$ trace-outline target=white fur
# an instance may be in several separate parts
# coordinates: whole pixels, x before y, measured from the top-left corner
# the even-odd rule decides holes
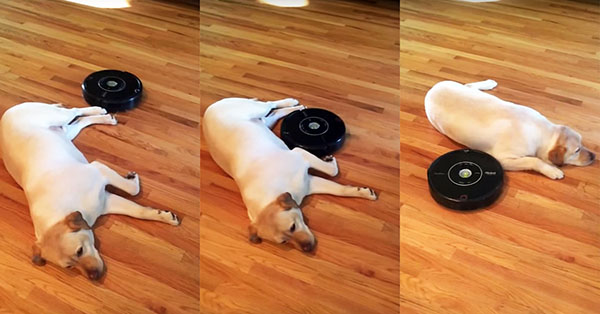
[[[487,93],[480,91],[494,88],[497,84],[493,79],[464,85],[453,81],[443,81],[436,84],[427,92],[425,99],[425,108],[428,119],[437,130],[455,141],[473,149],[481,150],[490,154],[500,161],[506,170],[535,170],[553,179],[563,178],[563,172],[549,161],[548,154],[556,143],[561,131],[562,126],[554,124],[534,109],[509,102]],[[580,165],[586,165],[574,159],[578,154],[571,154],[570,160],[564,162]],[[573,137],[580,142],[581,137],[569,129]]]
[[[80,151],[71,142],[83,128],[92,124],[117,124],[117,120],[100,107],[75,108],[67,109],[57,105],[29,102],[9,108],[2,117],[0,138],[2,149],[2,158],[9,173],[24,190],[28,201],[37,239],[40,240],[48,229],[71,213],[77,210],[91,227],[99,216],[112,213],[123,214],[139,218],[157,220],[177,225],[179,221],[175,216],[166,211],[152,210],[105,191],[105,185],[112,185],[132,195],[139,193],[139,177],[134,173],[130,173],[126,179],[105,165],[97,161],[89,163]],[[85,248],[86,254],[99,258],[98,252],[92,243]]]
[[[300,148],[290,149],[270,129],[277,120],[296,110],[303,110],[305,106],[299,106],[297,100],[290,99],[268,102],[239,98],[227,98],[214,103],[206,110],[203,120],[203,129],[212,157],[219,166],[237,182],[251,221],[254,221],[261,211],[283,193],[288,192],[299,205],[306,195],[321,193],[353,197],[361,197],[369,199],[376,199],[376,195],[371,189],[346,186],[308,174],[308,169],[313,168],[331,176],[337,175],[338,171],[336,160],[332,157],[327,161],[322,160]]]

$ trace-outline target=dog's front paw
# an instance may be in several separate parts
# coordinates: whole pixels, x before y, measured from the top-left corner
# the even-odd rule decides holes
[[[562,179],[564,178],[564,174],[563,171],[558,168],[554,167],[549,167],[551,168],[547,168],[543,173],[543,174],[552,179]]]
[[[131,180],[131,181],[133,184],[128,192],[133,196],[139,194],[140,190],[140,182],[139,175],[135,172],[131,171],[133,172],[129,172],[125,177],[126,179]]]
[[[331,155],[330,155],[323,157],[323,160],[329,164],[330,168],[331,169],[327,172],[330,176],[334,177],[338,175],[339,171],[336,158]]]
[[[357,188],[361,197],[366,199],[373,200],[377,200],[378,198],[378,197],[374,190],[370,188],[366,187],[360,187],[358,188]]]
[[[172,225],[177,226],[181,224],[181,221],[178,216],[174,213],[170,211],[166,210],[157,210],[160,217],[160,220],[164,222]]]
[[[116,125],[118,122],[116,118],[116,115],[108,115],[110,116],[109,123],[109,124],[114,125]]]

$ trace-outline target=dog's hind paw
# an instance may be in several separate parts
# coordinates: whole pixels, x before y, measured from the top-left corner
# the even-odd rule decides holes
[[[286,102],[286,105],[291,106],[295,106],[299,104],[299,101],[297,99],[293,98],[287,98],[283,100]]]
[[[287,98],[285,99],[284,99],[272,102],[273,103],[274,103],[276,108],[280,108],[291,107],[295,106],[299,104],[299,102],[297,99],[291,98]]]

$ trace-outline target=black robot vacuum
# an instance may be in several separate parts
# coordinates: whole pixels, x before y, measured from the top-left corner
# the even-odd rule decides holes
[[[448,208],[459,210],[472,210],[489,206],[501,195],[504,178],[504,172],[501,165],[495,158],[488,154],[477,150],[464,149],[453,151],[445,154],[436,159],[430,166],[427,172],[430,193],[436,202]]]
[[[139,78],[128,72],[116,70],[102,70],[91,74],[87,76],[82,84],[82,90],[83,96],[87,103],[92,106],[99,106],[104,108],[111,113],[130,110],[136,107],[139,103],[142,97],[143,86]]]
[[[311,108],[302,110],[295,111],[284,118],[281,125],[281,138],[289,148],[299,147],[304,149],[318,157],[323,157],[332,154],[340,148],[344,144],[346,130],[345,125],[341,118],[328,110],[316,108]]]

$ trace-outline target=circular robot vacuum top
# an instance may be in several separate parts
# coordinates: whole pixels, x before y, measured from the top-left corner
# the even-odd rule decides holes
[[[141,99],[143,87],[141,81],[134,75],[128,72],[116,70],[104,70],[95,72],[86,77],[82,85],[83,96],[87,103],[93,106],[99,106],[104,108],[109,112],[116,112],[129,110],[135,108],[139,103]]]
[[[445,154],[436,159],[429,167],[427,174],[430,192],[433,198],[440,204],[451,209],[464,210],[473,210],[491,205],[500,195],[502,191],[504,172],[501,165],[495,158],[488,154],[477,150],[465,149],[453,151]]]
[[[284,118],[281,127],[281,138],[289,148],[299,147],[304,149],[319,157],[330,155],[341,147],[345,139],[345,134],[346,130],[345,125],[341,118],[328,110],[315,108],[311,108],[303,110],[295,111]]]

